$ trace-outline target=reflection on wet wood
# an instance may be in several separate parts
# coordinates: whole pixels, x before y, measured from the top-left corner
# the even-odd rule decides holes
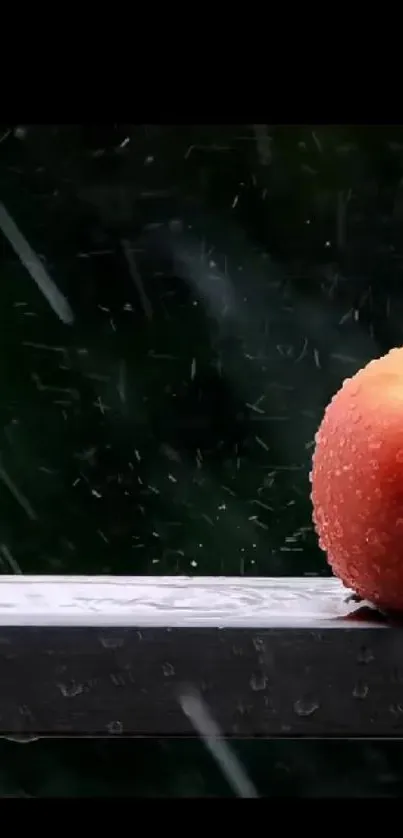
[[[18,577],[0,577],[0,625],[75,625],[79,626],[102,625],[189,627],[267,627],[276,626],[295,627],[300,625],[331,627],[336,619],[349,620],[362,609],[362,604],[353,601],[350,593],[334,578],[301,578],[187,577],[183,576],[163,577],[134,577],[26,576]],[[367,616],[372,614],[368,605]]]

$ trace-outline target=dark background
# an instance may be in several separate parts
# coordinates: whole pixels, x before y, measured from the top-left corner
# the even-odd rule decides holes
[[[0,568],[2,572],[49,573],[295,575],[329,573],[312,530],[308,478],[313,441],[325,404],[347,375],[402,341],[403,189],[403,128],[397,127],[226,125],[159,126],[151,125],[19,126],[0,127],[0,199],[71,306],[75,322],[63,324],[0,232]],[[125,741],[1,743],[0,782],[3,794],[228,795],[227,785],[200,744]],[[398,794],[403,790],[403,753],[401,744],[248,742],[236,747],[262,795]]]

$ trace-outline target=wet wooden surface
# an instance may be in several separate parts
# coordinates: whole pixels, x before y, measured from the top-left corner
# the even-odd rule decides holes
[[[196,735],[191,719],[182,710],[183,701],[196,690],[212,713],[223,737],[396,737],[403,734],[403,712],[400,693],[403,680],[403,631],[399,625],[391,625],[368,606],[351,601],[351,596],[336,579],[289,578],[285,579],[105,577],[7,577],[0,580],[0,731],[4,734],[167,737]]]

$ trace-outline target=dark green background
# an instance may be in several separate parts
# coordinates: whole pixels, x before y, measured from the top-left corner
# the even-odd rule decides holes
[[[308,476],[314,435],[327,401],[343,380],[371,358],[402,342],[403,129],[396,127],[273,127],[268,125],[180,126],[4,126],[0,131],[0,198],[70,303],[76,319],[72,327],[61,323],[0,233],[0,384],[0,451],[2,467],[34,509],[37,520],[31,520],[4,483],[0,482],[0,557],[4,574],[17,566],[25,573],[201,574],[272,575],[328,574],[328,569],[312,531]],[[226,785],[201,744],[123,741],[36,743],[25,745],[0,742],[0,768],[3,793],[56,794],[195,795],[228,793]],[[261,794],[394,794],[401,789],[403,759],[401,743],[386,744],[242,742],[237,748]]]

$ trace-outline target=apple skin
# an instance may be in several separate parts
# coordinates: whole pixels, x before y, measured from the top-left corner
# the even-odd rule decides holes
[[[313,520],[320,544],[335,575],[339,577],[347,587],[385,611],[403,612],[403,348],[395,348],[384,356],[372,361],[344,383],[328,405],[316,436],[311,475],[313,512]]]

